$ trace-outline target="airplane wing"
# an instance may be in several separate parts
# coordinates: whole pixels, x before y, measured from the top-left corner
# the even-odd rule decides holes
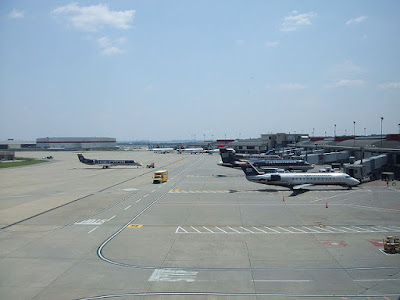
[[[306,184],[297,185],[293,186],[293,190],[297,190],[312,186],[314,185],[310,183],[306,183]]]

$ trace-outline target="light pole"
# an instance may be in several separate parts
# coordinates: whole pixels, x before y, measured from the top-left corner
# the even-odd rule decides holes
[[[364,127],[364,136],[366,136],[366,127]]]
[[[336,139],[336,124],[334,124],[334,136]]]
[[[383,142],[382,140],[383,136],[382,138],[383,129],[382,131],[383,124],[382,126],[383,120],[385,118],[381,117],[381,149],[382,147],[382,142]]]
[[[355,137],[356,139],[355,132],[355,126],[356,122],[354,120],[353,123],[353,129],[354,143],[353,145],[355,146]]]

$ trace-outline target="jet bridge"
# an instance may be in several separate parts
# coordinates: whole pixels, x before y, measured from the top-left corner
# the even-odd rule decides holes
[[[344,172],[357,179],[362,180],[366,178],[378,178],[378,175],[381,171],[382,167],[388,163],[388,158],[387,154],[380,154],[382,155],[375,156],[365,159],[356,161],[352,164],[344,164]]]

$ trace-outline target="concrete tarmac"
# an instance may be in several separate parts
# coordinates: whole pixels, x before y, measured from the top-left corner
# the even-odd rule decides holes
[[[397,299],[400,295],[400,254],[387,254],[382,251],[382,240],[388,235],[400,235],[400,190],[398,185],[386,186],[386,182],[378,181],[364,184],[350,190],[341,187],[321,186],[309,188],[306,192],[295,195],[288,189],[247,182],[242,171],[218,166],[220,155],[166,154],[156,154],[148,151],[93,152],[84,153],[85,157],[100,159],[134,159],[146,165],[154,161],[156,169],[121,166],[104,169],[100,167],[81,164],[74,152],[23,152],[16,155],[39,158],[51,154],[54,159],[42,164],[0,170],[0,299],[248,299]],[[152,184],[152,174],[157,169],[168,169],[170,179],[162,184]]]

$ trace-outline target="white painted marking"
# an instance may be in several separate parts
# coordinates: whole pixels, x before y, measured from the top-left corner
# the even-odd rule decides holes
[[[400,279],[394,279],[389,278],[385,279],[363,279],[355,280],[353,281],[360,282],[372,282],[377,281],[375,282],[390,281],[400,281]]]
[[[204,226],[203,227],[203,228],[212,233],[215,233],[213,231]]]
[[[228,233],[226,231],[216,226],[217,229],[225,233]]]
[[[164,269],[155,269],[153,273],[148,280],[149,281],[158,281],[175,282],[179,281],[194,282],[198,273],[197,271],[190,271],[178,270],[172,269],[174,270]]]
[[[389,253],[386,253],[383,249],[379,249],[380,252],[388,256],[393,255]]]
[[[346,232],[346,231],[338,228],[330,227],[329,228],[329,229],[334,230],[336,230],[340,232]]]
[[[363,229],[365,228],[361,228],[359,227],[355,226],[353,227],[359,230],[359,232],[368,232],[368,230]]]
[[[125,210],[129,209],[131,206],[130,204],[129,206],[124,209]]]
[[[254,234],[254,232],[245,228],[241,226],[240,228],[242,228],[244,230]]]
[[[181,229],[184,233],[188,233],[188,231],[187,231],[180,226],[177,227],[179,228],[177,228],[175,233],[180,233],[179,229],[180,231]]]
[[[314,229],[309,228],[307,227],[303,227],[306,229],[312,232],[317,233],[321,233],[321,232]]]
[[[351,228],[345,227],[344,226],[341,228],[344,228],[350,231],[355,232],[359,232]]]
[[[251,227],[253,228],[264,233],[269,233],[256,227]]]
[[[152,190],[151,193],[155,192],[157,190]]]
[[[199,233],[200,233],[202,232],[192,226],[191,227],[191,228]]]
[[[381,226],[377,228],[379,228],[385,230],[391,230],[386,227],[382,226]]]
[[[236,233],[240,233],[241,232],[228,226],[228,228],[232,230],[233,231],[238,232]]]
[[[136,203],[140,202],[142,199],[140,199],[136,201]]]
[[[293,233],[295,233],[287,229],[280,227],[276,227],[286,232]]]
[[[116,217],[116,215],[115,215],[109,219],[106,220],[109,221]]]
[[[133,188],[127,188],[122,190],[126,191],[136,191],[139,189]]]
[[[258,282],[289,282],[293,283],[297,282],[301,283],[302,282],[309,282],[314,280],[292,280],[288,279],[290,280],[253,280],[251,281]]]
[[[280,233],[280,232],[274,229],[267,227],[263,227],[274,232],[279,233]]]
[[[146,194],[144,197],[144,198],[148,196],[150,194]]]
[[[306,231],[293,227],[289,227],[292,228],[294,230],[296,230],[300,232],[307,233]]]
[[[157,187],[159,188],[163,187],[161,186],[161,185]]]
[[[98,226],[88,232],[88,234],[89,234],[94,231],[98,228]]]
[[[86,219],[88,220],[79,221],[81,222],[76,222],[75,225],[101,225],[105,222],[109,220],[103,219]]]
[[[318,229],[323,231],[321,232],[332,232],[330,233],[334,232],[325,228],[320,227]]]

